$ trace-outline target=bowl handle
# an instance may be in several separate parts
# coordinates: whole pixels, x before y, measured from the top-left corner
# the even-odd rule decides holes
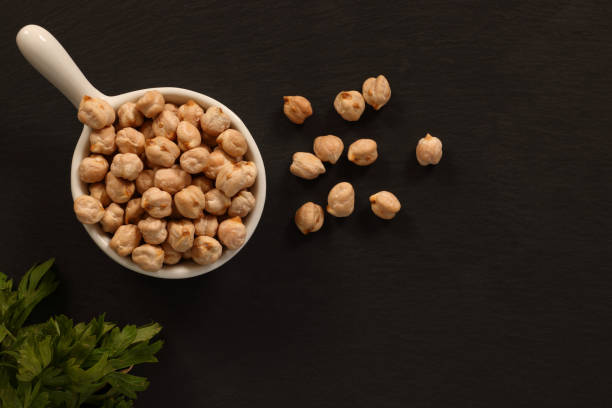
[[[46,29],[36,25],[26,25],[18,33],[16,39],[18,47],[25,58],[35,69],[67,97],[74,106],[78,108],[80,101],[84,95],[101,98],[108,98],[91,85],[63,47]]]

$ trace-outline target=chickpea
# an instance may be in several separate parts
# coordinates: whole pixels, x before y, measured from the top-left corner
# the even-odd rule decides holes
[[[231,204],[231,200],[220,190],[215,188],[205,193],[206,203],[205,209],[208,213],[219,216],[224,214]]]
[[[218,221],[216,216],[208,214],[206,214],[195,220],[194,219],[195,234],[199,236],[203,235],[213,237],[216,235],[218,227]]]
[[[144,135],[145,139],[145,140],[150,139],[151,139],[156,136],[155,135],[153,131],[153,122],[150,120],[146,120],[143,124],[139,129],[140,132]]]
[[[399,201],[395,195],[387,191],[381,191],[369,197],[369,200],[371,204],[371,208],[374,214],[383,219],[388,220],[394,218],[397,212],[401,209],[401,205]]]
[[[418,161],[421,166],[434,165],[438,164],[440,162],[442,155],[442,142],[438,138],[428,134],[425,137],[420,139],[417,145],[416,150],[416,156]]]
[[[93,153],[108,155],[112,154],[116,149],[115,136],[115,128],[111,125],[105,127],[101,129],[92,129],[90,136],[90,151]]]
[[[201,173],[206,167],[210,153],[208,148],[204,146],[199,146],[185,152],[180,156],[180,167],[188,173],[193,174]]]
[[[321,206],[312,202],[307,202],[300,207],[296,212],[294,217],[295,223],[299,230],[305,235],[312,232],[315,232],[321,229],[324,221],[324,213]]]
[[[138,176],[143,170],[144,166],[140,158],[135,153],[119,153],[114,156],[110,169],[113,175],[131,181],[136,180]]]
[[[373,77],[366,79],[363,84],[362,90],[365,101],[376,110],[378,110],[384,106],[389,100],[391,96],[391,90],[388,82],[384,75],[380,75],[375,78]]]
[[[177,251],[173,249],[171,245],[170,245],[167,241],[162,244],[162,248],[164,252],[164,263],[169,265],[173,265],[179,262],[182,258],[182,253]]]
[[[152,127],[155,137],[164,137],[170,140],[176,140],[176,133],[179,122],[177,115],[172,112],[168,110],[164,110],[154,119]]]
[[[186,121],[197,127],[199,123],[204,112],[202,108],[193,100],[189,100],[178,108],[178,116],[181,121]]]
[[[127,202],[132,196],[134,194],[135,186],[133,182],[122,179],[115,176],[109,172],[106,176],[105,180],[106,184],[106,192],[113,202],[121,204]]]
[[[192,259],[192,248],[190,248],[190,249],[182,253],[182,259],[188,260]]]
[[[178,141],[179,148],[183,151],[187,151],[196,147],[201,144],[201,136],[199,131],[196,126],[187,121],[181,121],[178,125],[176,132]]]
[[[284,104],[283,109],[284,113],[288,119],[292,122],[296,124],[303,124],[306,118],[310,117],[314,113],[310,102],[305,97],[301,96],[284,96],[283,98]]]
[[[357,91],[353,90],[351,91],[341,91],[336,97],[334,103],[334,108],[342,118],[348,121],[357,121],[362,114],[365,108],[365,103],[362,95]]]
[[[311,180],[326,172],[326,170],[321,160],[316,156],[310,153],[302,152],[296,152],[293,156],[293,161],[290,167],[290,172],[296,176],[304,179]]]
[[[235,158],[242,156],[246,153],[248,149],[247,142],[245,138],[242,133],[234,129],[227,129],[218,136],[216,140],[217,142],[226,153]]]
[[[231,163],[223,167],[219,172],[216,179],[216,188],[224,192],[226,196],[231,197],[235,195],[241,190],[250,187],[254,184],[257,174],[257,169],[254,163],[249,161],[242,161],[235,164]]]
[[[124,211],[122,207],[115,203],[111,203],[105,210],[104,215],[100,221],[103,231],[110,233],[114,233],[123,223],[124,215]]]
[[[142,235],[143,240],[147,243],[156,245],[161,244],[167,239],[167,222],[164,220],[156,218],[150,216],[144,219],[143,219],[138,222],[138,228]]]
[[[122,129],[117,133],[115,142],[117,146],[120,153],[129,153],[140,154],[144,151],[145,147],[145,138],[143,134],[135,129],[130,127]]]
[[[79,166],[78,171],[81,181],[88,183],[94,183],[102,181],[107,173],[109,167],[108,162],[103,156],[99,155],[91,155],[91,156],[84,158]]]
[[[144,244],[135,248],[132,253],[132,260],[144,270],[152,272],[158,271],[162,268],[165,256],[165,252],[158,246],[148,244]]]
[[[193,261],[201,265],[209,265],[217,261],[222,256],[222,245],[215,239],[208,236],[200,236],[195,239],[190,255]]]
[[[242,246],[246,239],[246,229],[240,217],[234,217],[222,221],[219,225],[217,233],[220,241],[229,249],[235,250]]]
[[[171,167],[179,156],[180,154],[180,149],[175,143],[164,137],[155,137],[155,138],[146,140],[145,150],[146,156],[150,163],[162,167]]]
[[[335,185],[330,191],[328,195],[328,199],[327,212],[336,217],[347,217],[354,211],[354,203],[355,193],[351,184],[347,182],[342,182]]]
[[[93,197],[88,195],[82,195],[75,200],[73,207],[77,218],[81,223],[86,224],[94,224],[100,221],[104,215],[104,209],[100,201]]]
[[[100,183],[93,183],[88,186],[89,192],[90,195],[100,201],[104,208],[112,202],[106,191],[104,183],[98,182]]]
[[[213,137],[217,137],[224,131],[230,127],[231,121],[230,117],[222,111],[221,107],[211,106],[206,111],[200,118],[200,124],[203,131],[207,134]]]
[[[125,224],[137,224],[141,219],[145,211],[144,210],[141,205],[141,198],[135,198],[130,200],[129,200],[126,206],[125,213]]]
[[[192,185],[196,185],[197,186],[205,193],[209,191],[214,188],[213,187],[212,180],[211,180],[204,176],[200,176],[198,177],[194,177],[192,180]]]
[[[217,138],[218,137],[209,135],[203,132],[202,133],[202,142],[211,147],[213,147],[217,146]]]
[[[344,145],[342,141],[339,137],[332,135],[325,135],[316,137],[313,144],[313,150],[316,156],[323,162],[328,162],[332,164],[336,163],[340,157],[344,149]]]
[[[164,107],[165,108],[163,109],[171,112],[178,116],[178,108],[175,104],[171,103],[165,103]]]
[[[378,156],[377,148],[377,144],[374,140],[370,139],[360,139],[350,144],[348,151],[348,160],[360,166],[365,166],[370,165],[375,162]]]
[[[145,191],[154,186],[154,179],[155,171],[150,169],[146,169],[141,172],[138,176],[135,181],[136,190],[139,194],[143,194]]]
[[[115,112],[111,105],[103,99],[95,98],[85,95],[80,102],[78,113],[78,120],[82,123],[93,129],[101,129],[112,124],[115,120]]]
[[[206,204],[205,195],[199,187],[191,185],[174,194],[174,202],[177,209],[182,216],[194,219],[199,218],[202,214]]]
[[[191,220],[183,219],[182,220],[172,221],[168,221],[168,242],[172,248],[179,252],[184,252],[190,249],[193,245],[195,228]]]
[[[221,149],[217,146],[210,154],[205,168],[204,173],[208,178],[215,179],[222,168],[229,163],[233,163],[233,159],[226,153]]]
[[[256,202],[255,198],[253,194],[247,190],[242,190],[236,195],[232,198],[230,206],[227,212],[230,217],[234,217],[237,216],[243,218],[247,216],[254,207]]]
[[[137,100],[136,105],[137,109],[147,118],[153,118],[163,111],[165,103],[164,96],[158,91],[154,90],[152,91],[148,91],[141,97]]]
[[[179,168],[169,168],[167,169],[160,169],[155,172],[154,183],[155,187],[159,188],[171,194],[175,194],[182,189],[191,184],[191,176],[183,170]]]
[[[136,108],[136,103],[132,102],[127,102],[121,105],[117,111],[117,115],[119,119],[119,128],[123,128],[130,127],[135,128],[140,126],[144,123],[144,118],[141,112]]]
[[[169,216],[172,212],[172,196],[167,192],[155,187],[151,187],[143,193],[142,198],[141,205],[150,216],[157,218],[161,218]]]
[[[121,256],[129,256],[135,248],[139,245],[141,239],[141,235],[136,225],[132,224],[120,225],[115,232],[108,246]]]

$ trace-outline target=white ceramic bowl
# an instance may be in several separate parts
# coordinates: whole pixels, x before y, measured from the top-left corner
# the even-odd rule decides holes
[[[258,148],[251,134],[240,118],[228,108],[214,99],[200,93],[180,88],[166,87],[143,89],[115,96],[106,96],[91,85],[61,45],[47,30],[35,25],[29,25],[22,28],[17,35],[17,44],[25,58],[46,78],[71,101],[77,109],[83,94],[104,99],[115,109],[127,101],[134,101],[151,89],[159,90],[168,102],[180,104],[192,99],[205,109],[212,105],[221,107],[231,120],[231,127],[241,132],[246,138],[248,145],[248,151],[245,158],[255,163],[258,173],[256,181],[251,190],[256,199],[256,206],[244,220],[247,233],[245,242],[241,248],[234,250],[224,249],[222,256],[215,263],[205,266],[199,265],[191,261],[183,261],[176,265],[166,265],[158,272],[145,271],[137,265],[128,257],[121,257],[109,247],[110,237],[98,224],[84,226],[93,241],[112,259],[123,266],[136,272],[159,278],[177,279],[193,277],[209,272],[221,266],[237,254],[246,244],[252,235],[262,215],[266,194],[266,183],[264,163]],[[89,137],[91,129],[85,125],[73,153],[71,169],[71,188],[73,199],[88,193],[87,186],[78,177],[78,167],[82,159],[89,154]]]

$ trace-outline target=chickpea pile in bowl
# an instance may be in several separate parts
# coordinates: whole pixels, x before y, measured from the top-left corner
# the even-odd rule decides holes
[[[115,111],[105,100],[84,96],[79,107],[78,119],[92,129],[89,140],[90,154],[81,161],[78,170],[80,180],[88,185],[89,194],[77,197],[74,202],[74,211],[79,221],[85,224],[98,224],[102,230],[112,236],[108,246],[120,256],[131,256],[132,261],[142,269],[151,272],[159,271],[165,265],[173,265],[183,261],[206,265],[216,262],[226,250],[236,250],[244,244],[247,234],[244,220],[255,206],[256,198],[251,189],[257,178],[257,168],[253,162],[245,159],[248,154],[248,143],[241,131],[231,128],[231,119],[219,106],[210,106],[205,110],[192,99],[179,106],[167,102],[159,91],[148,91],[137,100],[124,103]]]

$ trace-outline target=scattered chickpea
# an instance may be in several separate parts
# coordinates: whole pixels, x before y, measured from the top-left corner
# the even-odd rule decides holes
[[[219,225],[217,234],[221,242],[229,249],[237,249],[243,245],[246,239],[246,229],[240,217],[234,217],[222,221]]]
[[[110,169],[113,175],[131,181],[136,180],[139,175],[143,170],[144,166],[139,157],[133,153],[119,153],[114,156]]]
[[[160,169],[155,172],[154,183],[155,187],[159,188],[171,194],[174,194],[191,184],[191,176],[186,172],[180,168],[169,168],[165,169]]]
[[[325,135],[316,137],[313,144],[313,150],[316,156],[323,162],[328,162],[332,164],[336,163],[340,157],[344,149],[344,145],[342,141],[339,137],[332,135]]]
[[[253,194],[247,190],[242,190],[231,199],[231,203],[229,208],[227,212],[230,217],[234,217],[237,216],[242,218],[246,217],[255,206],[256,201]]]
[[[205,176],[211,179],[216,179],[219,172],[225,165],[233,162],[233,159],[226,153],[221,149],[217,146],[209,156],[204,172]]]
[[[99,155],[92,155],[83,159],[79,166],[78,171],[81,181],[88,183],[94,183],[102,181],[107,173],[109,168],[108,162],[103,156]]]
[[[167,110],[164,110],[154,119],[152,127],[155,137],[164,137],[170,140],[176,140],[176,133],[179,122],[177,115],[172,112]]]
[[[171,103],[165,103],[164,108],[164,110],[170,111],[171,112],[178,116],[178,108],[175,104]]]
[[[146,156],[150,163],[162,167],[171,167],[179,156],[180,154],[180,149],[175,143],[164,137],[157,137],[146,140],[145,150]]]
[[[190,123],[195,127],[197,127],[204,113],[203,109],[193,100],[189,100],[178,108],[178,116],[181,121],[186,121]]]
[[[378,76],[377,78],[371,77],[364,81],[362,89],[363,96],[366,102],[376,110],[378,110],[384,106],[389,100],[391,96],[391,91],[389,83],[383,74]]]
[[[104,215],[104,209],[100,201],[93,197],[88,195],[82,195],[75,200],[73,205],[76,216],[79,221],[84,224],[94,224],[100,221]]]
[[[210,265],[219,259],[222,254],[222,245],[215,239],[208,236],[200,236],[195,239],[189,255],[193,260],[195,262],[201,265]]]
[[[293,156],[293,161],[290,167],[290,172],[296,176],[304,179],[311,180],[326,172],[325,167],[320,159],[316,156],[310,153],[302,152],[296,152]]]
[[[197,186],[201,189],[203,193],[206,193],[212,189],[213,189],[213,181],[204,176],[200,176],[198,177],[194,177],[192,180],[192,184]]]
[[[181,151],[187,151],[191,149],[195,148],[201,144],[201,136],[199,131],[196,126],[187,121],[181,121],[178,125],[176,130],[178,145]]]
[[[399,201],[395,195],[387,191],[381,191],[369,197],[369,200],[371,204],[371,208],[374,214],[383,219],[388,220],[394,218],[397,212],[401,209],[401,205]]]
[[[139,129],[140,132],[144,135],[145,139],[145,140],[150,139],[151,139],[156,136],[155,135],[152,128],[153,122],[150,120],[146,120],[143,124]]]
[[[370,165],[375,162],[378,156],[377,148],[377,144],[374,140],[370,139],[360,139],[350,144],[348,151],[348,160],[360,166],[365,166]]]
[[[180,157],[180,167],[188,173],[193,174],[197,174],[203,172],[206,167],[208,163],[208,159],[210,154],[208,147],[204,146],[198,146],[183,153]]]
[[[205,195],[199,187],[191,185],[174,194],[174,202],[177,209],[182,216],[193,219],[196,219],[202,216],[206,202]]]
[[[129,153],[140,154],[144,151],[145,147],[145,138],[143,134],[135,129],[130,127],[119,130],[116,136],[115,142],[120,153]]]
[[[303,124],[306,118],[310,117],[314,113],[310,102],[304,96],[295,96],[284,96],[283,99],[284,102],[283,111],[287,118],[292,122],[296,124]]]
[[[116,139],[115,128],[111,125],[105,127],[101,129],[92,129],[90,136],[90,152],[100,154],[109,155],[115,152],[116,148],[115,137]]]
[[[231,199],[226,196],[221,190],[215,188],[205,193],[206,202],[205,209],[208,213],[219,216],[224,214],[229,207],[231,203]]]
[[[158,91],[154,90],[152,91],[148,91],[141,97],[137,100],[136,105],[137,109],[147,118],[152,118],[156,116],[162,112],[164,108],[165,102],[163,95]]]
[[[135,181],[136,191],[142,195],[145,191],[154,186],[154,181],[155,171],[150,169],[144,169],[138,176]]]
[[[217,138],[216,141],[226,153],[233,157],[239,157],[244,155],[248,151],[248,146],[245,138],[242,133],[234,129],[227,129],[220,134]]]
[[[137,109],[136,103],[132,102],[127,102],[121,105],[117,111],[117,115],[119,119],[119,128],[123,128],[130,127],[135,128],[140,126],[143,124],[144,120],[143,114]]]
[[[347,182],[342,182],[335,185],[330,191],[328,195],[328,199],[327,212],[336,217],[348,217],[354,211],[354,205],[355,193],[352,185]]]
[[[257,175],[257,169],[254,163],[249,161],[242,161],[235,164],[231,163],[223,167],[219,172],[216,179],[216,187],[224,193],[227,197],[232,197],[240,191],[253,185]]]
[[[348,121],[357,121],[362,114],[365,108],[365,103],[362,95],[357,91],[353,90],[351,91],[341,91],[336,97],[334,103],[334,108],[342,118]]]
[[[199,236],[203,235],[213,237],[216,235],[218,227],[218,221],[216,216],[208,214],[206,214],[195,220],[194,219],[195,235]]]
[[[156,272],[162,268],[165,256],[163,249],[158,246],[148,244],[144,244],[135,248],[132,253],[132,258],[133,262],[140,266],[144,270],[152,272]]]
[[[96,98],[85,95],[82,99],[79,106],[78,115],[77,115],[80,122],[94,129],[101,129],[112,124],[115,120],[115,112],[111,105],[103,99]]]
[[[231,121],[228,115],[223,112],[221,108],[214,106],[210,106],[206,111],[200,118],[200,124],[203,131],[207,134],[213,137],[217,137],[224,131],[230,127]]]
[[[113,202],[121,204],[127,202],[133,195],[135,190],[135,186],[133,182],[122,179],[115,176],[110,172],[106,174],[105,182],[106,184],[106,192]]]
[[[172,196],[167,192],[155,187],[151,187],[143,193],[142,198],[141,205],[150,216],[157,218],[161,218],[169,216],[172,212]]]
[[[134,198],[129,200],[126,206],[125,213],[125,224],[138,224],[145,212],[141,205],[141,198]]]
[[[166,228],[168,223],[165,220],[156,218],[150,216],[146,218],[139,221],[137,225],[140,232],[141,232],[143,240],[147,243],[156,245],[161,244],[166,241],[168,233]]]
[[[164,252],[164,263],[169,265],[173,265],[178,263],[182,258],[183,254],[181,252],[174,250],[170,244],[167,241],[162,244],[162,248]]]
[[[417,145],[416,150],[416,156],[418,161],[421,166],[434,165],[438,164],[440,162],[442,155],[442,143],[439,138],[433,136],[428,133],[425,137],[420,139]]]
[[[295,223],[299,230],[305,235],[312,232],[315,232],[321,229],[324,221],[324,213],[321,206],[312,202],[307,202],[300,207],[296,212],[294,217]]]
[[[100,201],[104,208],[112,202],[106,191],[104,183],[99,182],[97,183],[93,183],[88,186],[89,192],[90,195]]]
[[[168,236],[167,241],[176,251],[183,252],[187,251],[193,246],[195,229],[193,224],[190,220],[182,219],[183,220],[171,221],[168,222]]]
[[[115,232],[109,244],[110,248],[114,250],[119,256],[129,256],[135,248],[139,245],[141,239],[141,235],[136,225],[132,224],[120,225]]]
[[[124,215],[124,211],[122,207],[115,203],[111,203],[105,210],[104,215],[100,221],[103,231],[110,233],[114,233],[123,223]]]

